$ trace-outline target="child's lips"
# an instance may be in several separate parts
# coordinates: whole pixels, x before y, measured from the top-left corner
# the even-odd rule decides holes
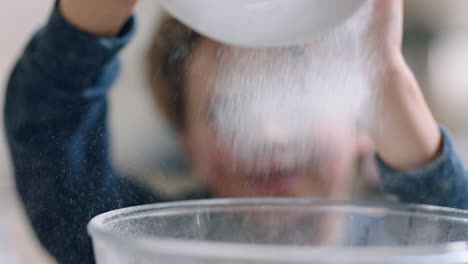
[[[294,184],[297,180],[305,175],[303,171],[296,169],[282,169],[280,170],[277,169],[273,170],[266,171],[259,173],[254,174],[256,175],[251,175],[250,182],[256,187],[264,190],[271,191],[285,189]]]

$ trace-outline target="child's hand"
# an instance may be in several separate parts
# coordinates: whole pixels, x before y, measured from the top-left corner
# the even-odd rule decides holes
[[[376,56],[374,63],[382,68],[377,75],[376,84],[380,86],[376,122],[372,136],[375,143],[377,152],[387,165],[398,170],[407,170],[421,167],[431,162],[439,154],[441,143],[441,135],[438,127],[427,105],[417,82],[405,61],[401,51],[401,47],[403,20],[403,0],[374,0],[372,8],[373,15],[369,29],[369,34]]]
[[[395,55],[401,56],[401,49],[403,30],[403,0],[371,0],[371,19],[368,31],[368,35],[374,47],[373,48],[387,59],[392,60]]]
[[[59,9],[61,13],[69,23],[70,23],[81,30],[98,36],[107,37],[113,37],[117,35],[126,21],[127,21],[131,14],[137,1],[138,0],[60,0]]]

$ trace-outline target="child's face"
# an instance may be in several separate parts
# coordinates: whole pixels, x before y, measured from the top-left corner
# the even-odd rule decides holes
[[[249,157],[249,164],[236,156],[233,145],[221,143],[219,130],[213,124],[213,117],[209,109],[214,95],[213,78],[216,77],[217,61],[216,57],[221,49],[233,49],[205,39],[197,46],[189,65],[186,78],[186,94],[185,98],[187,122],[184,134],[184,143],[195,176],[206,184],[218,195],[224,197],[282,196],[345,199],[349,196],[352,171],[356,154],[355,134],[345,129],[339,124],[331,124],[325,133],[333,139],[333,150],[324,154],[320,161],[311,159],[300,166],[291,166],[273,159],[256,167],[256,157]],[[274,121],[253,127],[251,132],[260,135],[267,141],[279,148],[287,148],[289,132]],[[310,126],[311,131],[317,128]],[[311,138],[314,133],[310,132]]]

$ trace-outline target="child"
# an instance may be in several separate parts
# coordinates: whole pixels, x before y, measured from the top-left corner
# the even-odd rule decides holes
[[[134,30],[134,19],[131,15],[136,0],[62,0],[57,3],[48,23],[30,41],[12,73],[8,86],[5,109],[5,124],[14,167],[17,187],[30,220],[41,242],[60,263],[94,263],[91,241],[86,233],[86,224],[95,215],[121,207],[166,201],[153,192],[136,186],[119,177],[111,166],[106,119],[107,105],[107,94],[118,74],[118,52],[132,37]],[[373,22],[369,32],[383,67],[381,81],[384,102],[377,114],[383,121],[372,137],[376,147],[378,165],[384,190],[397,196],[402,202],[421,203],[463,208],[468,208],[464,193],[468,190],[466,173],[454,150],[448,132],[438,127],[428,108],[417,84],[400,51],[402,32],[402,0],[373,0]],[[154,82],[158,82],[155,93],[163,110],[180,133],[194,174],[209,187],[209,193],[179,199],[211,197],[213,195],[227,197],[279,195],[337,198],[341,184],[318,185],[313,170],[291,172],[288,168],[266,168],[253,178],[258,179],[266,175],[275,175],[270,181],[250,181],[251,175],[241,168],[233,169],[230,150],[214,144],[216,133],[210,126],[209,117],[198,117],[212,94],[203,76],[213,75],[214,55],[219,50],[232,48],[203,37],[173,20],[168,20],[163,24],[159,33],[159,44],[152,53]],[[332,165],[339,161],[341,167],[329,166],[329,172],[338,175],[346,174],[350,166],[351,156],[336,156],[329,160]],[[352,149],[346,148],[346,152],[353,153]]]

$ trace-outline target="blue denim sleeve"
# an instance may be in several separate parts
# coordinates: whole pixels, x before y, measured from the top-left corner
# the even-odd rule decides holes
[[[4,112],[6,132],[15,174],[16,186],[30,221],[40,241],[60,263],[94,263],[91,241],[86,232],[86,223],[94,216],[100,213],[123,207],[160,201],[159,197],[126,181],[115,173],[111,165],[106,120],[108,91],[118,75],[119,65],[117,55],[119,50],[131,39],[134,29],[134,17],[129,20],[118,37],[111,39],[99,38],[77,30],[63,19],[55,8],[47,24],[36,34],[28,44],[13,70],[8,83]]]
[[[468,173],[465,169],[454,147],[450,136],[447,130],[441,127],[443,144],[441,153],[436,160],[422,168],[403,172],[396,171],[390,168],[377,156],[377,162],[381,177],[384,191],[396,195],[402,203],[414,203],[436,205],[464,209],[468,209]]]

